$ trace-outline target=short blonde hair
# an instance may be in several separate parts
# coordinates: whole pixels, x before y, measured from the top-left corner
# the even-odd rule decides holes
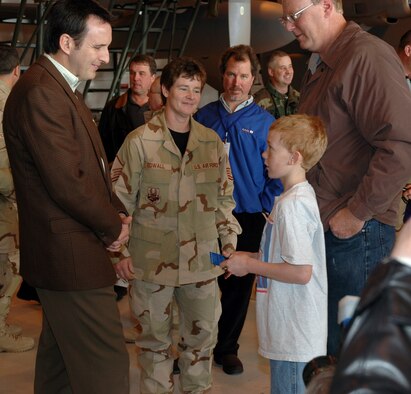
[[[319,117],[302,114],[296,114],[282,117],[275,121],[270,128],[270,132],[280,133],[280,142],[291,152],[299,151],[303,158],[302,167],[307,171],[313,167],[320,159],[326,150],[327,144],[327,133],[323,122]]]

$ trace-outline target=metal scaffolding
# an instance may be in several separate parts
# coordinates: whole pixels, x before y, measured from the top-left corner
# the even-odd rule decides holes
[[[106,102],[120,92],[120,82],[123,75],[128,69],[130,58],[138,53],[148,54],[157,59],[171,59],[183,55],[202,2],[198,0],[148,0],[130,1],[102,0],[98,2],[106,7],[113,15],[113,41],[110,47],[110,67],[102,70],[112,72],[112,80],[109,88],[102,88],[92,87],[90,81],[85,84],[83,92],[85,96],[91,91],[107,92]],[[10,44],[18,49],[23,70],[36,60],[43,53],[43,35],[48,13],[55,0],[38,0],[14,2],[4,2],[0,0],[0,42]],[[98,111],[102,108],[92,108],[92,110]]]

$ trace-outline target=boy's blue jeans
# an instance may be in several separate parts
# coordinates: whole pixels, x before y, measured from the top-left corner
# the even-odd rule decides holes
[[[293,362],[272,360],[270,359],[271,387],[271,394],[304,394],[305,390],[305,386],[303,380],[303,371],[306,364],[305,362]]]
[[[374,219],[366,222],[362,230],[357,234],[347,239],[340,239],[334,236],[330,230],[325,233],[326,254],[327,262],[328,294],[328,334],[327,353],[331,355],[337,355],[340,347],[341,329],[338,324],[337,320],[338,314],[338,301],[346,295],[359,296],[364,286],[372,271],[382,259],[390,254],[395,240],[395,228],[377,221]]]

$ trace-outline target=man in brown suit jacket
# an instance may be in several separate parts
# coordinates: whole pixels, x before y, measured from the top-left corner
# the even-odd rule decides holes
[[[49,13],[44,45],[46,54],[30,67],[15,86],[6,105],[4,116],[4,132],[14,180],[19,213],[21,241],[21,274],[29,284],[36,288],[43,308],[43,325],[37,354],[34,393],[88,393],[126,394],[129,389],[128,375],[129,361],[124,342],[113,286],[116,277],[106,250],[117,251],[128,240],[128,227],[130,220],[121,203],[112,192],[107,160],[91,113],[76,89],[80,80],[93,79],[100,65],[109,61],[108,46],[111,41],[110,15],[93,0],[58,0]]]

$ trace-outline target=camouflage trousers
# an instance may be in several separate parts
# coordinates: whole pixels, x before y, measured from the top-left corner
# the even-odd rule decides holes
[[[18,275],[19,261],[19,251],[9,253],[0,253],[0,297],[4,296],[8,288],[12,281],[13,277]]]
[[[7,326],[6,320],[9,313],[11,302],[12,297],[17,290],[20,284],[21,280],[20,276],[17,274],[19,254],[18,251],[9,254],[7,253],[0,253],[0,334],[5,332],[4,331]]]
[[[140,349],[138,356],[139,364],[141,369],[140,390],[141,394],[155,394],[172,393],[174,386],[172,368],[173,360],[170,354],[172,342],[172,303],[174,298],[178,306],[180,321],[180,333],[181,337],[179,362],[181,390],[185,393],[201,393],[211,387],[212,380],[211,373],[213,350],[217,340],[218,321],[221,314],[221,308],[218,285],[216,278],[208,281],[173,287],[136,280],[132,281],[131,298],[131,304],[132,310],[142,327],[142,332],[135,343]]]

